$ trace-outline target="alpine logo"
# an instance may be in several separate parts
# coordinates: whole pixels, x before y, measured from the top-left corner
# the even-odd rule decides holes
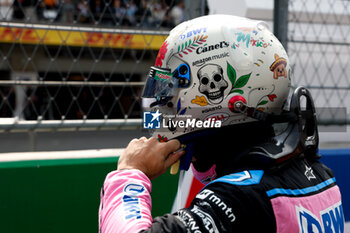
[[[343,210],[341,202],[339,202],[334,205],[324,210],[320,211],[320,219],[314,214],[309,210],[305,208],[301,205],[299,206],[295,206],[298,220],[299,228],[299,233],[322,233],[320,232],[329,233],[344,233],[344,219]]]
[[[305,170],[304,174],[309,181],[312,179],[316,179],[316,178],[311,167],[308,167],[306,164],[305,166],[306,170]]]

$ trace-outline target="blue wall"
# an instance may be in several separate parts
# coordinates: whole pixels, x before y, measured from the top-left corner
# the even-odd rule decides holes
[[[342,200],[344,213],[346,221],[350,221],[350,149],[320,149],[318,153],[322,155],[321,161],[325,164],[332,169],[335,175],[337,183],[340,188],[342,195]]]

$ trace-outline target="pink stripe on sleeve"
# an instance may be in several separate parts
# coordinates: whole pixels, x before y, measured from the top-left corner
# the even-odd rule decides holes
[[[152,221],[151,210],[152,206],[150,192],[151,194],[151,182],[147,176],[142,172],[135,169],[128,170],[114,171],[108,174],[105,180],[103,188],[101,192],[101,196],[99,214],[99,223],[100,233],[138,232],[150,228]]]

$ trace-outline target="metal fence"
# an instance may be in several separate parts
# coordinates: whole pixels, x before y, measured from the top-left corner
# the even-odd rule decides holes
[[[2,99],[0,106],[2,119],[0,126],[4,130],[25,129],[36,129],[94,127],[117,127],[125,125],[139,125],[141,121],[133,119],[141,116],[141,110],[139,96],[143,83],[143,75],[147,73],[149,67],[155,59],[158,48],[168,33],[167,31],[132,30],[119,30],[107,28],[71,27],[60,27],[44,25],[34,25],[3,23],[3,40],[15,40],[15,43],[1,45],[1,67],[4,68],[0,82],[0,92]],[[31,38],[27,41],[26,35]]]
[[[139,97],[148,68],[153,64],[159,49],[171,27],[183,21],[206,13],[205,1],[173,0],[164,1],[156,0],[79,0],[0,0],[0,105],[0,131],[33,130],[53,130],[90,128],[107,129],[125,127],[141,127],[141,103]],[[321,107],[345,108],[350,101],[350,81],[348,77],[350,60],[349,52],[350,8],[348,1],[322,0],[309,1],[303,0],[275,1],[274,13],[287,8],[289,12],[288,20],[275,20],[275,30],[280,26],[287,26],[284,42],[288,48],[294,71],[294,86],[303,85],[310,88],[316,101],[316,106]],[[323,124],[347,124],[349,117],[339,117],[339,112],[334,110]],[[281,1],[287,4],[276,4]]]
[[[350,15],[350,1],[322,0],[289,0],[289,10],[287,43],[289,56],[290,57],[294,74],[293,81],[293,86],[302,85],[308,87],[311,91],[317,107],[321,116],[320,123],[328,125],[350,124],[350,113],[346,111],[350,103]]]
[[[140,127],[141,106],[139,98],[145,75],[155,59],[158,51],[171,27],[183,21],[183,4],[179,1],[121,1],[117,0],[61,1],[14,0],[2,2],[0,14],[0,69],[0,130],[10,131],[17,130],[63,129],[133,127]]]

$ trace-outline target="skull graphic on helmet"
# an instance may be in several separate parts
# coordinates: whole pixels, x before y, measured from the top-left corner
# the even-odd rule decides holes
[[[223,74],[223,70],[221,66],[214,64],[207,64],[199,69],[197,75],[198,78],[200,83],[199,86],[199,92],[205,95],[208,99],[211,104],[216,104],[221,103],[224,97],[224,92],[228,85],[227,81],[224,79]]]

